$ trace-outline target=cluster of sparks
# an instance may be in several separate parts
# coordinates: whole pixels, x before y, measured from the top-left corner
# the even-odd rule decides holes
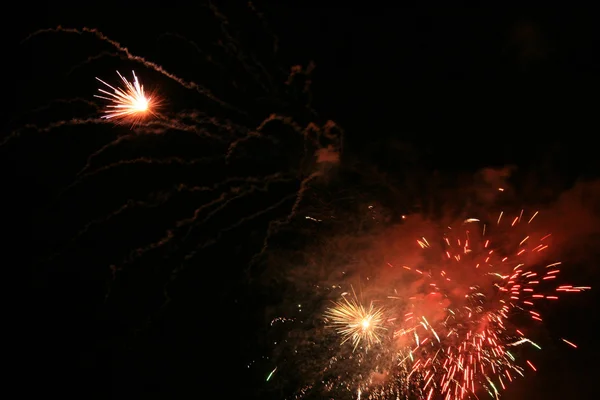
[[[355,293],[349,301],[345,295],[341,301],[334,302],[334,306],[326,311],[325,315],[337,329],[338,333],[344,337],[342,345],[351,339],[355,350],[360,343],[365,343],[369,346],[381,342],[380,334],[386,329],[383,325],[384,322],[383,309],[375,307],[373,303],[366,307],[360,303]]]
[[[156,105],[155,99],[145,93],[144,89],[134,71],[132,71],[133,78],[133,82],[130,82],[117,71],[117,73],[121,79],[123,87],[114,87],[99,78],[95,78],[107,87],[111,89],[110,91],[100,88],[99,91],[103,95],[95,95],[95,97],[109,101],[104,112],[103,118],[118,121],[131,121],[135,124],[149,115],[154,114],[154,109]]]
[[[561,262],[544,263],[542,255],[549,248],[551,235],[528,233],[527,225],[535,219],[537,212],[526,219],[522,211],[517,216],[508,219],[502,212],[492,224],[501,235],[486,233],[486,225],[477,219],[467,219],[459,229],[448,228],[440,247],[423,237],[417,240],[417,244],[429,254],[442,253],[441,259],[429,263],[422,270],[407,266],[401,268],[418,275],[423,287],[409,299],[388,296],[382,308],[364,307],[356,299],[337,302],[325,312],[325,317],[341,336],[342,345],[352,339],[353,352],[359,347],[372,353],[392,355],[394,362],[388,374],[393,377],[387,385],[411,384],[420,398],[452,400],[476,398],[478,393],[487,392],[493,398],[498,398],[501,390],[518,376],[524,376],[526,369],[537,370],[531,360],[522,361],[513,348],[526,344],[541,349],[523,333],[531,326],[521,316],[526,316],[534,325],[542,321],[541,312],[536,307],[541,302],[558,300],[560,294],[580,292],[591,288],[564,284],[552,284],[559,280]],[[365,388],[372,387],[372,399],[381,397],[367,379],[366,383],[355,389],[359,398],[366,395]],[[511,240],[516,237],[520,239],[513,244],[493,243],[492,238],[501,241]],[[389,340],[382,340],[382,335],[389,331]],[[575,343],[562,339],[567,344],[575,348]]]

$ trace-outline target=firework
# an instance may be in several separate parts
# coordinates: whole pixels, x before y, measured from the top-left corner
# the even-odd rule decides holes
[[[585,291],[590,287],[559,283],[561,262],[551,261],[552,234],[533,226],[540,214],[521,211],[510,217],[504,213],[485,219],[471,218],[445,229],[439,238],[419,237],[414,245],[423,258],[417,264],[397,266],[386,262],[387,272],[382,280],[370,279],[378,295],[368,294],[374,302],[365,303],[358,300],[356,294],[343,293],[341,299],[323,313],[325,329],[316,329],[309,340],[323,352],[320,367],[303,372],[312,382],[296,393],[296,398],[319,397],[378,399],[436,399],[453,400],[474,398],[486,392],[496,399],[511,381],[537,370],[534,359],[528,355],[530,350],[542,349],[533,339],[543,320],[543,304],[557,301],[560,295]],[[314,353],[314,348],[301,350],[297,345],[293,351],[305,359]],[[337,347],[330,344],[327,331],[338,335]],[[566,339],[561,339],[566,345],[577,349],[576,344]],[[354,352],[362,344],[366,351]],[[353,346],[343,346],[350,341]]]
[[[330,320],[332,324],[343,338],[342,345],[351,339],[354,351],[364,341],[367,348],[372,346],[373,344],[381,342],[381,332],[387,329],[384,326],[383,309],[375,307],[372,301],[367,308],[359,302],[355,294],[350,300],[344,295],[341,301],[335,302],[333,307],[328,309],[325,313],[325,317]]]
[[[537,211],[526,218],[522,210],[518,215],[508,218],[501,212],[490,228],[477,219],[467,219],[458,229],[450,227],[439,244],[433,244],[425,238],[418,239],[417,244],[426,251],[435,250],[434,255],[442,255],[441,259],[433,257],[423,269],[403,267],[418,274],[429,291],[426,297],[444,311],[433,321],[425,316],[429,308],[421,306],[416,299],[410,306],[411,311],[404,314],[404,325],[395,332],[401,336],[412,331],[414,339],[410,351],[414,356],[410,376],[417,376],[421,383],[421,391],[429,400],[435,395],[446,400],[467,398],[485,389],[493,398],[499,396],[499,390],[518,376],[523,376],[527,368],[537,371],[531,360],[519,361],[512,348],[526,344],[541,348],[522,333],[531,325],[523,321],[523,315],[534,324],[542,322],[541,312],[535,308],[542,302],[558,300],[557,293],[580,292],[590,288],[556,283],[560,272],[560,262],[544,262],[543,254],[551,244],[551,233],[530,231],[527,226],[537,217]]]
[[[97,89],[104,95],[94,95],[94,97],[100,98],[110,102],[106,107],[103,118],[107,119],[124,120],[130,120],[135,124],[150,115],[155,115],[154,110],[157,104],[156,99],[146,94],[143,85],[140,84],[139,79],[132,70],[133,82],[130,82],[117,71],[117,73],[121,79],[123,84],[123,88],[115,88],[99,78],[95,78],[113,91],[112,92],[102,89]]]

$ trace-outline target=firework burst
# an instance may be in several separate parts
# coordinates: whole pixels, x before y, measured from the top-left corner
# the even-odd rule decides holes
[[[131,83],[117,71],[117,73],[121,79],[123,86],[122,88],[116,88],[98,78],[97,80],[112,90],[111,92],[101,88],[97,90],[103,95],[94,95],[94,97],[100,98],[110,102],[106,107],[103,118],[119,121],[131,121],[134,125],[147,117],[155,114],[155,109],[157,105],[157,99],[146,94],[144,89],[134,71],[132,71],[133,79]]]
[[[540,348],[523,333],[542,321],[541,312],[535,308],[542,302],[558,300],[557,293],[580,292],[590,287],[555,284],[559,275],[561,262],[547,262],[543,254],[551,245],[551,234],[528,229],[529,224],[537,217],[538,211],[526,217],[522,211],[515,216],[507,217],[502,211],[490,226],[474,218],[465,220],[461,227],[449,227],[440,243],[431,243],[425,238],[417,239],[418,246],[436,255],[421,269],[403,267],[418,274],[429,291],[426,297],[445,311],[433,321],[426,319],[427,307],[421,307],[416,300],[409,305],[410,311],[404,314],[404,323],[398,334],[413,333],[414,340],[410,352],[414,355],[410,376],[415,375],[422,384],[421,390],[429,400],[436,394],[446,400],[467,398],[485,389],[493,397],[499,397],[499,390],[518,376],[523,376],[526,369],[537,370],[530,360],[519,361],[512,348],[525,344]],[[533,326],[523,321],[523,316],[532,321]]]
[[[531,350],[538,350],[542,347],[534,342],[536,333],[541,327],[545,305],[557,301],[561,295],[581,292],[591,288],[559,282],[561,262],[552,260],[552,235],[541,228],[533,226],[540,214],[521,211],[511,216],[501,213],[487,219],[471,218],[443,230],[438,239],[419,237],[415,243],[420,260],[412,265],[386,263],[383,280],[371,275],[372,289],[379,294],[370,293],[371,303],[360,302],[355,295],[342,294],[342,299],[325,311],[325,329],[316,329],[310,340],[324,353],[323,366],[310,385],[304,386],[295,398],[321,396],[385,400],[389,398],[454,400],[476,398],[486,392],[493,398],[498,398],[511,381],[537,370]],[[338,335],[343,346],[332,346],[327,339],[328,331]],[[370,351],[360,352],[353,351],[362,344]],[[353,344],[352,354],[343,344],[349,341]],[[571,348],[577,348],[576,344],[563,339]],[[333,285],[340,290],[347,284]]]
[[[354,351],[362,342],[366,343],[366,349],[381,341],[381,333],[387,329],[384,326],[383,309],[377,307],[371,302],[367,308],[360,303],[355,293],[350,300],[344,295],[341,301],[334,302],[334,306],[328,309],[325,313],[325,318],[329,320],[343,338],[342,345],[351,339]]]

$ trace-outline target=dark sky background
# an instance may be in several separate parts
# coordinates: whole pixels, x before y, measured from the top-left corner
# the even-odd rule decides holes
[[[246,6],[218,5],[231,27],[243,37],[241,50],[262,60],[274,79],[284,80],[291,66],[314,64],[310,96],[320,124],[331,119],[345,130],[343,162],[370,167],[387,177],[430,181],[436,172],[444,184],[487,167],[518,166],[515,193],[526,201],[548,201],[570,188],[576,180],[597,180],[600,169],[597,153],[600,34],[591,9],[549,8],[416,8],[320,7],[291,2],[298,5],[257,4],[269,27],[261,27]],[[284,289],[254,289],[243,272],[259,246],[271,214],[202,251],[192,271],[171,279],[170,270],[183,263],[192,240],[206,240],[210,233],[185,238],[124,274],[110,302],[104,299],[112,275],[109,268],[133,250],[151,242],[193,208],[191,199],[99,224],[97,230],[65,247],[68,239],[93,220],[132,199],[159,192],[152,184],[168,188],[183,182],[210,182],[227,177],[227,172],[149,168],[102,175],[66,199],[56,197],[72,182],[90,154],[128,128],[90,125],[41,133],[27,131],[0,150],[5,174],[6,263],[32,272],[33,293],[23,302],[32,309],[23,316],[27,371],[25,390],[71,398],[196,398],[201,397],[280,398],[262,388],[266,368],[249,373],[246,365],[264,347],[264,309],[274,305]],[[6,98],[11,100],[3,106],[3,136],[27,124],[42,125],[96,112],[78,103],[55,105],[49,109],[32,112],[56,99],[92,98],[97,88],[94,75],[115,81],[114,69],[126,73],[133,64],[104,56],[67,73],[87,58],[108,49],[98,41],[65,34],[50,34],[19,44],[31,32],[48,27],[95,27],[138,54],[188,79],[205,82],[250,113],[235,121],[253,127],[271,112],[286,112],[305,124],[314,116],[299,106],[308,96],[292,88],[284,94],[295,101],[278,101],[278,92],[254,102],[255,87],[241,95],[229,84],[245,73],[225,60],[224,68],[210,69],[200,61],[217,51],[213,45],[222,35],[218,22],[204,7],[170,1],[129,5],[89,2],[76,7],[56,4],[33,8],[26,5],[13,15],[15,29],[4,26]],[[511,386],[504,399],[591,398],[598,369],[596,294],[593,290],[580,299],[560,304],[546,319],[549,332],[566,328],[581,348],[575,352],[553,339],[538,360],[539,372]],[[160,75],[136,66],[137,73],[169,99],[164,108],[171,111],[194,106],[223,119],[234,114],[199,100]],[[191,145],[179,136],[165,141],[141,139],[108,156],[106,164],[134,154],[160,158],[166,154],[186,155]],[[249,170],[263,171],[285,162],[286,156],[259,149]],[[432,183],[427,191],[408,194],[415,199],[377,198],[381,203],[411,205],[426,195],[440,196]],[[379,193],[352,175],[334,180],[338,188],[348,184],[374,196]],[[585,282],[598,282],[591,257],[581,265]],[[190,44],[160,35],[175,32],[195,42],[205,54],[200,58]],[[233,215],[251,213],[261,199],[233,207]],[[214,232],[230,221],[225,216],[205,226],[203,232]],[[270,202],[290,188],[268,194]],[[277,37],[278,52],[272,56],[273,34]],[[173,302],[164,305],[164,286]],[[65,254],[47,262],[59,248]]]

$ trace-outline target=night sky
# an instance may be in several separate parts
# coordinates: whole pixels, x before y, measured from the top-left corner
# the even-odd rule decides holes
[[[16,313],[23,328],[24,390],[70,398],[282,398],[288,389],[264,380],[272,368],[269,326],[271,318],[299,298],[318,307],[317,297],[308,299],[285,269],[313,258],[313,249],[327,237],[380,229],[359,223],[374,203],[387,216],[376,223],[394,225],[402,215],[438,216],[449,210],[464,211],[467,193],[479,192],[484,169],[511,170],[510,177],[500,179],[506,186],[509,206],[562,209],[564,247],[558,251],[570,277],[594,288],[549,308],[537,336],[545,350],[535,355],[538,371],[509,386],[502,399],[591,398],[598,370],[597,266],[600,213],[597,200],[600,169],[596,148],[598,96],[600,89],[600,33],[592,9],[540,8],[386,8],[292,5],[214,3],[218,13],[201,2],[194,6],[172,1],[127,5],[87,2],[76,7],[54,4],[34,10],[25,5],[13,16],[15,29],[2,26],[6,61],[2,137],[12,137],[0,146],[3,175],[4,266],[27,272],[28,286]],[[117,83],[116,69],[129,78],[131,69],[164,100],[160,111],[168,115],[196,109],[223,125],[204,128],[198,119],[186,121],[215,136],[231,134],[233,125],[251,131],[271,114],[284,115],[301,127],[334,121],[333,138],[321,138],[316,147],[333,146],[341,160],[321,163],[316,157],[303,158],[306,144],[290,126],[271,125],[272,144],[243,141],[232,165],[213,160],[225,154],[222,142],[175,129],[137,136],[130,126],[96,123],[43,129],[60,121],[99,117],[94,96],[100,84],[93,77]],[[233,107],[224,107],[137,62],[114,56],[114,48],[88,34],[45,33],[22,42],[33,31],[60,26],[67,28],[96,28],[140,57],[155,62],[184,80],[199,82]],[[291,178],[253,191],[245,198],[196,210],[216,198],[182,190],[180,185],[208,187],[238,176],[260,176],[259,187],[275,172]],[[94,159],[89,170],[112,166],[71,186],[93,152],[125,134],[132,137]],[[321,172],[286,225],[270,238],[273,221],[287,219],[303,180],[316,171]],[[338,219],[315,228],[304,217],[336,214]],[[582,186],[585,193],[573,207],[559,208]],[[160,241],[168,231],[174,238],[139,257],[140,250]],[[195,215],[197,219],[192,230],[178,222]],[[559,338],[568,337],[579,345],[577,351],[563,344]],[[165,163],[170,157],[195,163]],[[242,192],[252,185],[240,182]],[[261,252],[269,235],[269,249]],[[308,271],[307,281],[318,275]]]

